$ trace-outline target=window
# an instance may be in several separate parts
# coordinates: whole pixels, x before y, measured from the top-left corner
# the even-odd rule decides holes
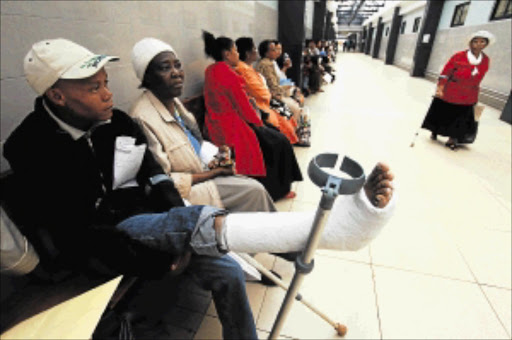
[[[415,17],[413,28],[413,33],[418,32],[420,26],[421,18],[422,17],[417,17],[416,19]]]
[[[468,9],[470,4],[471,3],[468,2],[457,5],[455,8],[454,14],[452,20],[451,27],[464,25],[465,19],[467,15]]]
[[[385,34],[386,38],[389,34],[389,29],[390,31],[389,25],[386,29]]]
[[[406,21],[403,21],[401,25],[400,33],[403,34],[404,34],[406,25]]]
[[[491,18],[491,20],[498,20],[502,19],[511,18],[512,16],[512,0],[497,0],[494,7]]]

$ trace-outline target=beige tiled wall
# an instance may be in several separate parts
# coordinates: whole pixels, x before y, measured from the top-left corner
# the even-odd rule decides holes
[[[134,44],[143,37],[152,36],[170,43],[175,49],[185,64],[186,80],[183,98],[201,93],[205,67],[212,61],[205,58],[201,36],[201,29],[206,29],[217,35],[225,35],[236,39],[241,36],[252,36],[257,44],[265,38],[277,38],[278,17],[276,0],[264,2],[260,1],[60,1],[2,1],[0,3],[1,18],[0,22],[1,28],[1,138],[2,144],[11,132],[32,109],[35,95],[24,80],[22,62],[23,58],[33,43],[43,39],[60,37],[72,40],[96,52],[121,56],[121,61],[109,65],[109,73],[116,106],[127,111],[138,93],[138,82],[131,68],[130,53]],[[8,167],[2,156],[0,170],[4,172]]]
[[[412,68],[414,53],[416,45],[417,37],[418,36],[415,32],[411,34],[399,34],[396,49],[394,60],[395,65],[408,70]]]

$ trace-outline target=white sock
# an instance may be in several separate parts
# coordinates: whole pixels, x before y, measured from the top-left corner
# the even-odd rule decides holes
[[[235,252],[256,253],[264,252],[283,253],[303,250],[307,241],[316,212],[277,212],[273,213],[263,212],[259,213],[235,213],[227,215],[225,226],[225,239],[228,249]],[[338,196],[334,204],[327,222],[319,245],[320,249],[350,250],[355,251],[365,246],[376,237],[392,215],[394,209],[396,192],[394,192],[391,200],[385,208],[376,208],[368,200],[363,189],[351,196]]]

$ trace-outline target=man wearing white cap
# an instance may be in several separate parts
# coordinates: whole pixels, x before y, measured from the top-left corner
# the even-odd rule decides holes
[[[257,337],[254,322],[245,291],[245,280],[243,272],[238,264],[218,250],[213,225],[219,209],[201,206],[183,207],[183,201],[169,178],[147,148],[146,138],[136,123],[124,113],[113,108],[112,94],[108,87],[108,77],[104,67],[107,62],[117,60],[117,57],[98,55],[66,39],[44,40],[35,44],[24,59],[24,71],[29,84],[38,94],[34,109],[5,142],[4,155],[11,165],[17,186],[17,191],[27,213],[22,222],[28,228],[46,228],[61,256],[51,260],[74,269],[90,269],[89,262],[101,263],[101,268],[109,272],[149,277],[160,277],[170,272],[176,273],[185,268],[206,289],[211,290],[223,328],[224,338],[253,339]],[[160,228],[158,216],[165,219],[165,246],[151,236],[158,231],[148,227]],[[145,245],[114,226],[127,221],[125,228],[130,234],[143,235]],[[190,256],[190,247],[195,254],[212,256]]]

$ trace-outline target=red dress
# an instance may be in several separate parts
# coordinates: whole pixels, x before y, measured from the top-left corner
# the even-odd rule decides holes
[[[438,85],[445,85],[443,100],[453,104],[472,105],[478,102],[479,85],[489,68],[489,57],[482,52],[482,62],[478,65],[471,65],[468,60],[467,50],[455,53],[444,67]],[[471,75],[475,66],[478,70],[478,73],[474,76]]]
[[[254,176],[266,176],[266,170],[264,161],[257,137],[249,125],[264,126],[261,120],[251,105],[243,87],[244,81],[224,62],[216,62],[208,67],[205,72],[204,94],[207,113],[205,119],[205,124],[212,142],[217,145],[228,145],[234,149],[236,161],[236,170],[238,174]]]

